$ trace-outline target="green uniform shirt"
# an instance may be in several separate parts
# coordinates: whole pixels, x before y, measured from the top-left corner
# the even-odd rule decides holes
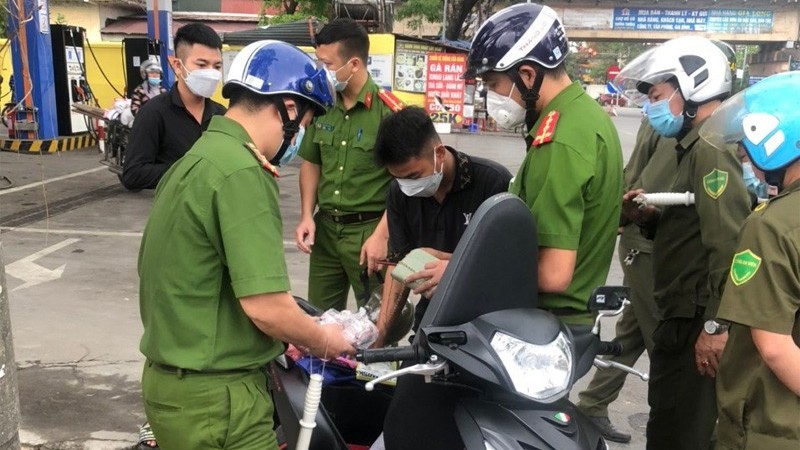
[[[645,117],[640,127],[633,152],[624,170],[624,191],[641,188],[648,192],[667,192],[672,182],[677,166],[676,139],[660,136]],[[627,248],[635,249],[644,253],[652,253],[652,241],[643,236],[638,226],[633,223],[628,223],[625,227],[620,239],[621,244]]]
[[[792,335],[796,344],[800,344],[800,181],[796,181],[769,203],[760,205],[748,218],[743,226],[737,252],[730,267],[730,274],[719,311],[718,316],[733,322],[717,376],[717,390],[719,411],[718,444],[721,448],[785,450],[800,448],[800,399],[779,380],[761,357],[751,337],[751,327],[779,334]]]
[[[290,287],[284,256],[282,226],[278,203],[278,186],[272,175],[263,169],[245,144],[252,140],[238,123],[222,116],[211,119],[208,129],[185,156],[172,166],[159,185],[141,244],[138,267],[140,279],[140,310],[144,328],[139,350],[151,361],[186,369],[211,371],[261,367],[282,352],[282,344],[263,334],[244,313],[237,299],[256,294],[288,291]]]
[[[324,115],[317,118],[307,131],[298,154],[307,161],[322,166],[317,192],[317,200],[320,209],[338,213],[357,212],[377,212],[385,209],[385,192],[391,178],[387,170],[376,165],[373,151],[378,129],[382,118],[393,112],[378,96],[379,88],[370,77],[358,97],[357,103],[350,110],[345,110],[343,101],[339,98],[335,106]]]
[[[654,296],[662,317],[666,319],[678,317],[695,318],[697,307],[705,307],[705,318],[715,317],[725,280],[736,245],[738,232],[743,221],[749,215],[751,202],[743,180],[741,164],[735,155],[735,148],[717,149],[699,138],[699,125],[693,128],[679,143],[677,149],[678,166],[669,192],[691,192],[695,194],[695,204],[691,206],[673,206],[665,207],[657,223],[653,248]]]
[[[577,250],[577,259],[572,282],[564,293],[539,293],[539,306],[548,309],[565,308],[586,311],[588,297],[594,288],[605,283],[614,248],[619,220],[622,188],[622,154],[617,132],[610,118],[583,90],[578,82],[560,92],[544,109],[531,131],[534,141],[508,191],[520,196],[530,208],[537,222],[539,247]],[[557,111],[559,115],[554,127],[548,127],[546,121],[551,111]],[[553,140],[536,146],[537,136],[543,136],[540,131],[553,134],[546,137]]]

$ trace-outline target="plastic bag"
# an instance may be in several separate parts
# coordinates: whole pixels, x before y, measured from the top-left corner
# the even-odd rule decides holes
[[[365,348],[374,343],[378,336],[378,329],[370,320],[367,312],[362,306],[356,313],[349,310],[338,311],[334,309],[329,309],[319,317],[320,324],[330,324],[335,323],[341,325],[343,335],[355,348]]]

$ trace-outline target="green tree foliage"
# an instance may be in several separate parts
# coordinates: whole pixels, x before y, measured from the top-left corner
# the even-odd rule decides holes
[[[0,8],[0,37],[4,38],[8,38],[8,25],[7,8]]]
[[[408,0],[400,5],[395,12],[395,18],[401,20],[408,19],[408,24],[410,28],[416,31],[420,30],[425,21],[433,23],[440,23],[442,19],[442,13],[443,9],[441,0]]]
[[[601,84],[606,82],[606,73],[608,68],[613,65],[623,66],[650,47],[651,44],[636,42],[587,42],[578,48],[574,48],[567,60],[567,72],[574,78],[592,84]]]
[[[262,12],[259,22],[260,25],[268,25],[294,22],[312,17],[315,17],[323,20],[330,16],[330,12],[333,2],[325,0],[263,0],[263,4],[264,8],[279,8],[282,13],[273,17],[269,18]]]
[[[454,40],[464,38],[468,27],[464,27],[470,17],[480,15],[480,4],[494,4],[496,0],[448,0],[447,7],[447,26],[444,34],[447,39]],[[409,19],[409,26],[413,29],[419,29],[424,21],[441,24],[443,11],[443,0],[406,0],[396,8],[395,17],[399,19]]]

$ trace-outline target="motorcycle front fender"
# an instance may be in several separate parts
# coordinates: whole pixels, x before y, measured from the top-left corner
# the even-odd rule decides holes
[[[542,404],[531,402],[522,402],[515,404],[504,404],[478,399],[463,399],[455,411],[455,419],[465,446],[466,450],[523,450],[532,448],[566,450],[606,450],[606,444],[596,426],[571,403],[563,399],[551,404]]]

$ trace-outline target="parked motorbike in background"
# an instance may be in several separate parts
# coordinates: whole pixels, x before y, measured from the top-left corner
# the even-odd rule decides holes
[[[535,223],[526,205],[517,196],[501,193],[487,200],[476,212],[452,258],[411,345],[402,347],[361,350],[356,357],[361,362],[401,361],[405,366],[363,385],[324,387],[310,449],[331,450],[369,447],[380,435],[393,391],[380,382],[403,376],[417,375],[434,384],[463,387],[465,394],[452,412],[465,448],[469,450],[515,449],[602,450],[608,447],[596,426],[569,401],[568,395],[573,384],[590,370],[593,364],[603,367],[615,367],[646,378],[634,369],[597,358],[598,355],[620,353],[621,347],[613,342],[602,342],[599,336],[600,318],[620,314],[628,302],[628,289],[623,287],[599,287],[589,300],[590,310],[601,311],[594,326],[570,327],[548,312],[536,308],[537,289],[537,244]],[[278,419],[288,448],[295,448],[307,380],[307,374],[286,360],[270,365],[270,385]]]

